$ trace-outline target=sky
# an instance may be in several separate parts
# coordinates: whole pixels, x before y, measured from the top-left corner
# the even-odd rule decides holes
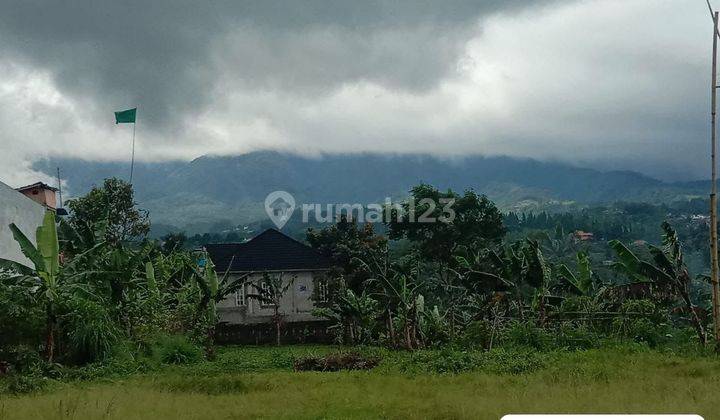
[[[667,180],[708,179],[710,59],[712,26],[705,0],[518,0],[216,1],[174,0],[82,1],[0,0],[0,180],[13,186],[48,178],[32,169],[32,162],[44,158],[77,158],[93,161],[129,161],[133,126],[114,124],[113,112],[138,106],[136,158],[146,161],[189,160],[202,155],[234,155],[268,148],[312,155],[341,152],[424,153],[453,157],[473,154],[527,157],[606,169],[635,170]]]

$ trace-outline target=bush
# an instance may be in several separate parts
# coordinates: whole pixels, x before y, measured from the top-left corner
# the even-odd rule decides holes
[[[120,333],[115,323],[110,316],[104,304],[81,298],[75,298],[68,302],[68,315],[63,318],[62,329],[67,331],[68,346],[74,361],[82,364],[99,360],[106,358],[115,344],[119,341]]]
[[[31,375],[12,375],[7,379],[6,392],[12,394],[26,394],[40,391],[46,388],[47,384],[47,379],[39,376]]]
[[[459,345],[464,348],[487,349],[489,348],[493,335],[492,325],[487,321],[482,320],[478,321],[475,321],[469,324],[461,337],[457,340]]]
[[[272,387],[268,384],[250,384],[243,378],[233,375],[216,375],[211,377],[191,375],[190,376],[174,377],[158,377],[153,382],[154,389],[161,389],[168,392],[181,393],[189,393],[209,395],[244,394],[256,390],[268,390]]]
[[[502,343],[511,347],[527,347],[539,350],[547,349],[552,340],[551,336],[543,329],[538,327],[531,321],[519,322],[521,321],[513,321],[502,330]]]
[[[5,348],[0,348],[0,361],[4,362],[7,371],[22,374],[26,374],[37,369],[37,367],[43,365],[45,362],[41,357],[37,349],[26,345],[18,345]]]
[[[86,380],[106,377],[121,376],[136,373],[142,373],[154,370],[159,367],[159,362],[147,357],[150,350],[145,355],[134,351],[132,342],[127,341],[121,341],[114,346],[110,351],[109,355],[102,361],[91,363],[76,369],[69,370],[66,375],[70,379],[79,379]]]
[[[474,370],[482,365],[482,360],[479,353],[473,351],[459,350],[450,347],[446,347],[439,350],[422,350],[412,353],[409,359],[400,364],[400,370],[409,373],[421,373],[425,372],[442,373],[457,373]]]
[[[293,366],[295,371],[329,371],[352,370],[368,370],[377,366],[380,362],[380,358],[369,356],[364,356],[358,353],[334,353],[321,357],[310,356],[298,358],[294,361]]]
[[[494,349],[491,351],[483,354],[483,371],[501,374],[517,374],[533,372],[546,366],[543,355],[534,351],[506,349]]]
[[[587,296],[571,296],[564,299],[563,300],[558,311],[568,318],[573,318],[591,316],[601,311],[601,309],[593,299]]]
[[[455,374],[470,371],[478,371],[502,374],[516,374],[532,372],[545,366],[544,355],[529,349],[510,349],[496,348],[490,351],[470,351],[447,347],[440,350],[423,350],[412,353],[409,358],[400,361],[399,370],[408,373],[424,373]]]
[[[583,350],[600,347],[601,341],[599,336],[584,325],[575,325],[572,323],[562,323],[553,335],[554,337],[554,345],[560,348],[570,350]]]
[[[657,306],[652,301],[643,299],[644,300],[628,300],[623,303],[620,308],[620,314],[613,322],[613,326],[619,336],[632,339],[637,342],[645,343],[652,347],[656,346],[667,339],[671,336],[671,327],[666,323],[667,318]]]
[[[154,359],[160,363],[169,364],[186,364],[195,363],[201,361],[204,356],[203,349],[199,346],[189,341],[187,337],[180,335],[160,337],[152,347],[152,354]]]

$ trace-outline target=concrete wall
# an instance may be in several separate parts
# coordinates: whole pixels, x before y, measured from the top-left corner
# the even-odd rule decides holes
[[[31,266],[30,262],[22,253],[9,228],[9,223],[15,223],[19,228],[31,241],[35,242],[36,228],[41,225],[46,210],[42,205],[37,203],[0,181],[0,257],[16,261],[25,265]]]
[[[281,299],[280,313],[284,315],[285,322],[297,322],[316,321],[321,319],[311,315],[314,305],[312,298],[315,285],[315,279],[322,276],[324,272],[301,271],[299,272],[288,272],[282,273],[285,284],[292,283]],[[237,304],[235,293],[220,302],[217,306],[220,322],[226,322],[230,324],[251,324],[272,322],[274,311],[273,307],[261,304],[257,299],[246,298],[244,304]],[[263,279],[263,275],[258,273],[251,276],[248,281],[255,284]],[[257,294],[256,289],[247,283],[244,290],[245,294]],[[238,279],[240,275],[236,275],[232,278]]]
[[[30,199],[40,204],[48,207],[52,209],[57,209],[57,200],[55,191],[47,189],[41,187],[37,187],[30,190],[25,190],[21,193]]]

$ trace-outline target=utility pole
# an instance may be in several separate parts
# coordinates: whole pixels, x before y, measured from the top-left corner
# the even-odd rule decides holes
[[[60,173],[60,169],[61,168],[57,167],[57,179],[59,195],[59,204],[58,208],[63,208],[62,189]]]
[[[718,259],[717,205],[716,142],[716,121],[717,99],[717,59],[718,37],[718,24],[719,14],[711,10],[713,21],[713,41],[711,87],[711,178],[710,211],[710,241],[711,263],[711,273],[714,329],[716,349],[720,351],[720,290]]]

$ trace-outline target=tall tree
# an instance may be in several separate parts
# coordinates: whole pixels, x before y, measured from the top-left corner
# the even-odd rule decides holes
[[[428,184],[422,184],[413,188],[409,199],[401,204],[399,208],[392,208],[385,222],[388,227],[390,239],[400,239],[405,238],[415,243],[423,256],[431,260],[449,263],[453,262],[453,253],[458,245],[485,247],[499,243],[506,233],[503,223],[503,216],[491,200],[468,189],[462,196],[450,190],[443,192]]]
[[[306,236],[308,243],[324,255],[332,260],[336,268],[344,279],[347,287],[357,293],[362,293],[362,284],[369,274],[365,270],[363,265],[358,263],[358,258],[367,259],[369,255],[380,255],[384,250],[387,244],[387,240],[384,236],[376,234],[372,224],[361,225],[354,220],[348,220],[347,215],[342,215],[336,224],[319,230],[311,228],[307,231]]]
[[[102,187],[95,187],[88,193],[82,197],[68,201],[67,205],[71,210],[70,223],[80,232],[96,231],[99,225],[104,225],[105,242],[111,245],[116,245],[127,240],[145,237],[151,228],[147,211],[138,209],[134,200],[134,193],[131,185],[126,182],[116,178],[110,178],[105,180]]]

